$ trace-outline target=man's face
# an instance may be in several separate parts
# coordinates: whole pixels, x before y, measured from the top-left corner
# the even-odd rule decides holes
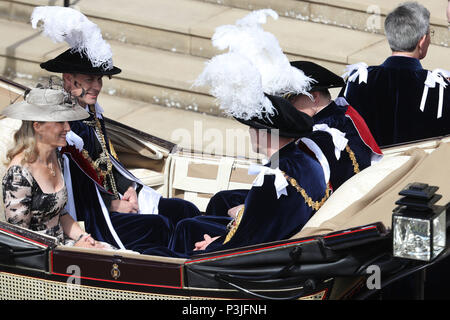
[[[103,75],[95,75],[73,74],[67,74],[64,78],[66,82],[67,88],[65,88],[69,91],[80,88],[84,89],[84,95],[78,97],[78,101],[81,106],[90,105],[95,104],[99,95],[103,85],[102,81]]]
[[[303,112],[307,112],[310,108],[311,110],[315,105],[314,100],[313,102],[309,96],[300,94],[301,95],[298,95],[293,97],[289,100],[296,109]]]
[[[420,43],[419,44],[420,48],[419,53],[419,59],[424,59],[427,54],[428,49],[431,42],[431,34],[429,31],[424,37],[423,41]]]

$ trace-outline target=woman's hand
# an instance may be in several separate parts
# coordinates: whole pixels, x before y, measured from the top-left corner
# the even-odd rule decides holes
[[[205,250],[209,244],[213,242],[214,241],[220,237],[218,236],[212,238],[207,234],[204,235],[204,240],[199,242],[196,242],[195,245],[194,251],[201,250]]]
[[[105,248],[105,246],[99,242],[94,239],[90,234],[85,234],[81,236],[81,238],[73,245],[77,247],[90,248],[96,248],[101,249]]]

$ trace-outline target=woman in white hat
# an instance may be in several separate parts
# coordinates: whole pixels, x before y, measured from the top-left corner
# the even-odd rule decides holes
[[[89,116],[88,112],[74,103],[70,96],[62,90],[35,88],[25,95],[24,101],[13,104],[4,109],[3,115],[12,118],[22,120],[22,125],[14,135],[14,145],[7,153],[7,171],[2,181],[5,214],[7,222],[55,237],[63,244],[84,247],[95,247],[100,248],[104,246],[85,233],[64,208],[67,201],[67,192],[63,177],[62,166],[62,159],[57,149],[66,145],[66,134],[71,130],[68,121],[84,119]]]

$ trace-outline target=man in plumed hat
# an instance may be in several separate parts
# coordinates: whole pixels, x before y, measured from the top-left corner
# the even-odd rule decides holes
[[[416,2],[407,2],[400,5],[387,15],[385,22],[385,31],[392,54],[381,65],[369,67],[364,63],[348,66],[348,77],[346,90],[343,94],[347,100],[361,115],[365,120],[378,144],[384,146],[450,134],[450,89],[448,79],[450,72],[440,69],[429,71],[423,68],[419,60],[426,58],[432,35],[430,27],[430,12],[422,5]]]
[[[308,94],[286,94],[287,98],[297,109],[310,115],[314,121],[314,133],[309,137],[304,138],[303,141],[312,147],[311,143],[317,144],[327,161],[322,164],[326,166],[328,161],[331,187],[335,190],[355,174],[368,167],[373,163],[381,159],[382,153],[364,120],[352,106],[342,97],[333,101],[329,89],[343,87],[345,84],[343,79],[331,71],[313,62],[307,61],[294,61],[290,64],[300,70],[307,76],[314,80]]]
[[[171,240],[170,247],[174,252],[190,255],[204,251],[215,251],[286,239],[292,236],[299,231],[326,200],[330,194],[330,190],[326,184],[322,169],[318,161],[303,146],[299,147],[296,142],[298,138],[306,136],[311,132],[313,123],[312,119],[304,113],[297,110],[283,97],[267,96],[276,110],[273,116],[246,120],[235,118],[249,127],[253,148],[268,157],[269,161],[266,165],[250,169],[252,174],[257,174],[252,187],[245,196],[242,206],[234,218],[225,218],[226,212],[221,216],[203,216],[185,219],[178,223]]]
[[[342,97],[333,102],[329,89],[342,87],[346,84],[342,78],[329,70],[315,63],[307,61],[294,61],[290,64],[313,80],[309,90],[303,93],[295,93],[289,92],[283,96],[290,101],[294,107],[312,117],[314,122],[313,132],[301,138],[302,144],[306,145],[320,162],[324,172],[326,180],[332,190],[336,190],[347,180],[373,163],[381,159],[382,153],[366,124],[364,120]],[[249,190],[240,189],[231,191],[222,191],[215,194],[210,200],[206,209],[206,214],[214,216],[230,215],[234,216],[242,206],[243,202]]]
[[[145,185],[130,173],[119,161],[110,142],[103,117],[103,111],[97,101],[102,89],[104,75],[110,77],[122,71],[112,63],[112,53],[109,46],[102,38],[98,27],[79,12],[70,8],[52,7],[37,7],[33,13],[32,21],[43,20],[46,33],[51,35],[53,25],[60,26],[51,19],[75,19],[85,38],[97,34],[97,38],[73,45],[69,38],[65,40],[73,46],[54,58],[41,64],[42,68],[48,71],[62,74],[64,89],[70,92],[75,89],[81,89],[81,93],[77,98],[79,104],[89,112],[90,117],[83,121],[70,121],[71,131],[67,136],[68,146],[61,150],[67,157],[66,183],[69,190],[69,200],[68,211],[76,219],[85,221],[85,229],[96,238],[121,248],[143,252],[152,246],[167,245],[171,229],[180,219],[194,216],[200,213],[196,206],[182,199],[166,199],[154,190]],[[72,30],[66,30],[64,34],[70,38]],[[78,33],[73,36],[77,39]]]
[[[284,98],[263,93],[258,71],[250,61],[238,54],[228,53],[213,58],[198,79],[201,85],[209,85],[212,93],[218,100],[222,109],[237,120],[249,126],[253,149],[265,155],[269,160],[267,164],[254,166],[249,171],[256,176],[252,186],[243,199],[243,205],[234,218],[226,217],[226,212],[218,216],[201,216],[180,220],[172,236],[169,247],[173,255],[189,256],[199,253],[233,248],[289,238],[297,233],[326,200],[330,193],[320,164],[307,150],[304,145],[297,145],[298,138],[309,135],[312,131],[313,121],[311,117],[295,108]],[[228,103],[231,96],[234,103]]]

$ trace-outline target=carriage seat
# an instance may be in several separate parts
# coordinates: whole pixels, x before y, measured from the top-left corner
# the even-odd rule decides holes
[[[450,167],[445,165],[450,157],[450,136],[444,139],[398,148],[394,150],[383,150],[385,156],[381,161],[365,169],[345,182],[325,203],[293,238],[305,237],[333,232],[370,224],[381,221],[387,228],[391,227],[392,210],[396,207],[395,203],[400,197],[398,193],[406,187],[408,183],[420,182],[439,187],[438,193],[443,196],[438,204],[444,205],[450,201]]]

